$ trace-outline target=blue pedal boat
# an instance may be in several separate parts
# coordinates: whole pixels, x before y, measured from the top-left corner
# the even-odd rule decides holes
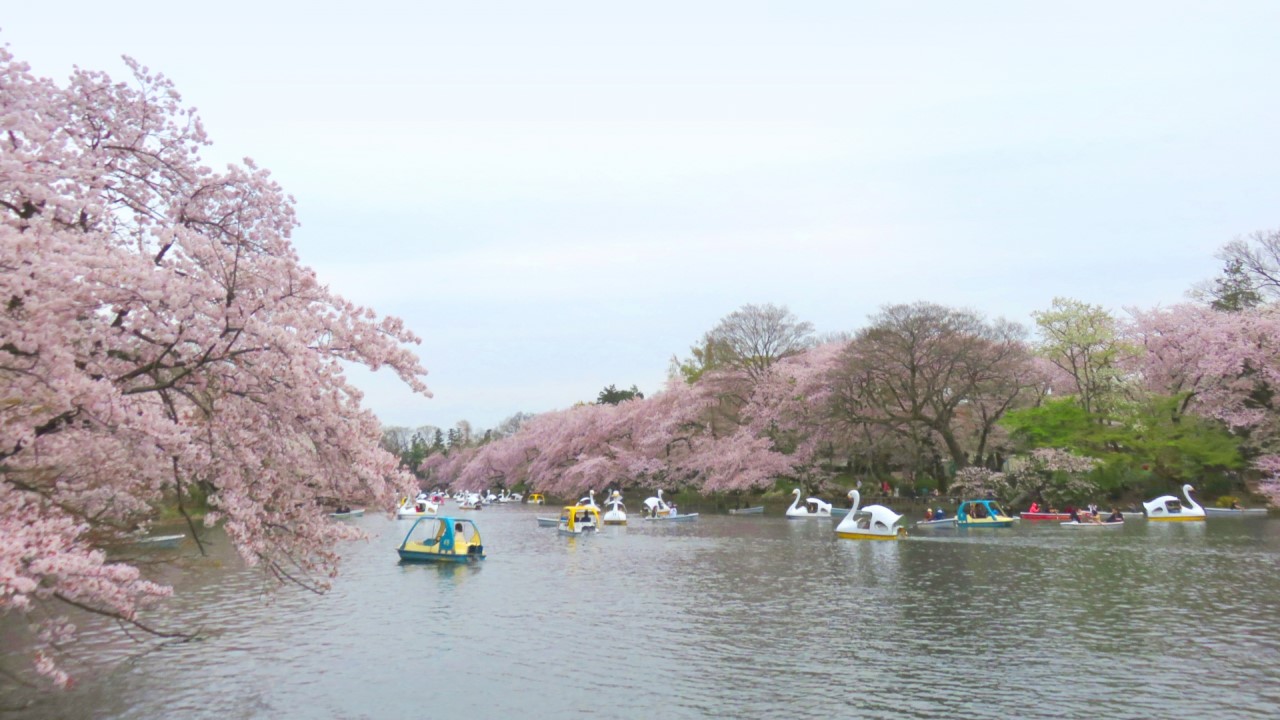
[[[403,561],[426,562],[468,563],[477,562],[486,558],[478,527],[469,519],[438,516],[427,516],[416,519],[397,551]]]

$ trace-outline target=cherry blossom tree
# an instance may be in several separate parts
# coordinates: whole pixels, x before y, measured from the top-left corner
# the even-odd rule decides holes
[[[1052,506],[1058,506],[1070,501],[1082,502],[1095,496],[1101,488],[1088,475],[1100,464],[1096,459],[1077,455],[1058,448],[1039,448],[1013,462],[1010,470],[1001,472],[979,467],[970,467],[959,470],[950,488],[950,494],[966,498],[991,496],[1009,504],[1030,498],[1042,498]]]
[[[1185,304],[1148,311],[1132,311],[1132,320],[1125,332],[1143,350],[1130,360],[1132,372],[1139,375],[1148,390],[1180,397],[1178,413],[1193,413],[1220,421],[1240,437],[1254,466],[1264,477],[1260,490],[1275,503],[1280,501],[1280,477],[1273,470],[1280,465],[1280,409],[1274,400],[1280,384],[1280,307],[1262,306],[1229,312],[1192,304]]]
[[[414,391],[427,395],[422,365],[404,345],[418,341],[399,321],[351,304],[330,291],[300,262],[289,238],[296,225],[293,200],[250,160],[217,172],[201,163],[199,150],[209,143],[199,119],[165,78],[127,59],[132,82],[116,83],[103,73],[77,69],[65,86],[32,75],[28,66],[0,48],[0,423],[0,613],[20,613],[42,626],[35,667],[59,685],[70,681],[56,654],[71,636],[61,608],[74,607],[144,627],[139,611],[170,592],[127,563],[110,561],[103,549],[148,526],[160,505],[176,505],[200,539],[191,515],[194,497],[207,501],[206,525],[220,522],[246,562],[263,567],[274,579],[320,590],[337,567],[336,541],[356,535],[353,529],[329,520],[318,500],[387,505],[413,481],[379,445],[380,426],[343,375],[343,362],[392,370]]]

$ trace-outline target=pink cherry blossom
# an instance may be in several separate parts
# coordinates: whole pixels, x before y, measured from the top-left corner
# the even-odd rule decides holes
[[[208,498],[207,524],[220,520],[246,562],[260,564],[275,578],[321,588],[337,567],[336,541],[356,535],[352,528],[330,521],[318,499],[389,506],[413,481],[379,445],[380,425],[343,374],[343,362],[394,371],[414,392],[427,394],[424,368],[406,345],[419,342],[399,321],[351,304],[321,285],[293,250],[294,200],[251,161],[217,171],[200,164],[200,149],[209,143],[199,118],[186,108],[170,82],[129,60],[134,80],[116,84],[104,74],[78,69],[64,87],[39,77],[0,47],[0,423],[0,612],[30,613],[36,606],[70,604],[136,623],[139,611],[170,591],[145,579],[139,568],[106,560],[101,548],[147,526],[159,504],[174,503],[189,511],[194,495]],[[67,682],[50,641],[36,651],[35,670],[57,683]]]

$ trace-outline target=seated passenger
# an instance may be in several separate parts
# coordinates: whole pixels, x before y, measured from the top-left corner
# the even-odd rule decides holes
[[[1107,517],[1107,522],[1123,522],[1124,520],[1123,514],[1117,509],[1113,507],[1111,514]]]
[[[934,520],[935,518],[934,512],[931,508],[927,508],[925,515],[925,520],[928,521]]]
[[[469,543],[465,535],[462,523],[458,521],[454,527],[454,552],[457,554],[466,554]]]
[[[945,519],[946,515],[944,510],[941,508],[937,508],[934,513],[934,519],[937,520]]]
[[[1040,507],[1037,502],[1033,501],[1030,506],[1028,512],[1032,513],[1036,513],[1040,512]]]

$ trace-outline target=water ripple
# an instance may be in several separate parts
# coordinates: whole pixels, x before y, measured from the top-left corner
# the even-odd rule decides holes
[[[81,686],[15,715],[24,718],[374,718],[425,715],[546,718],[1002,717],[1214,717],[1273,717],[1280,698],[1275,668],[1280,654],[1273,599],[1279,594],[1280,521],[1213,521],[1182,527],[1135,522],[1118,529],[1089,532],[1028,524],[1007,530],[918,532],[900,543],[852,542],[835,539],[831,522],[706,515],[697,524],[635,523],[576,540],[535,525],[536,508],[500,507],[477,516],[491,557],[479,566],[401,565],[392,551],[409,525],[372,514],[359,521],[372,539],[344,546],[345,572],[324,597],[293,589],[265,594],[259,572],[241,567],[224,542],[208,561],[193,557],[176,580],[180,594],[151,619],[209,628],[204,642],[168,645],[141,656],[106,624],[89,625],[83,635],[96,655]]]

